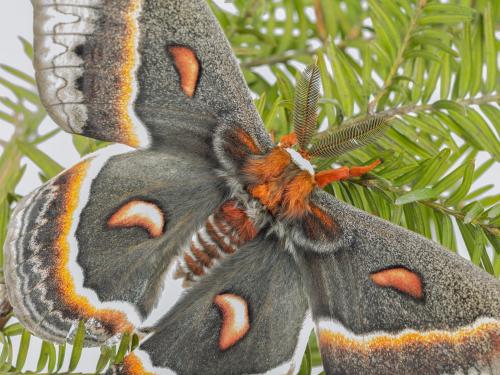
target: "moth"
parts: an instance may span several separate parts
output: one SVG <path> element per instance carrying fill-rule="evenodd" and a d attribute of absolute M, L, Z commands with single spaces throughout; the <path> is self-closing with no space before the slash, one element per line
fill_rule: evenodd
<path fill-rule="evenodd" d="M 290 136 L 276 146 L 266 132 L 223 32 L 204 0 L 33 0 L 34 14 L 36 76 L 42 101 L 55 122 L 68 132 L 120 144 L 100 150 L 41 186 L 19 203 L 15 211 L 5 247 L 5 273 L 8 295 L 17 317 L 35 335 L 54 342 L 65 342 L 73 327 L 84 320 L 87 345 L 100 345 L 127 332 L 140 332 L 141 346 L 110 372 L 125 374 L 296 374 L 311 330 L 314 326 L 327 374 L 500 374 L 500 282 L 473 265 L 423 237 L 342 203 L 320 188 L 334 181 L 363 174 L 376 166 L 345 168 L 316 173 L 308 157 L 337 155 L 362 144 L 388 122 L 384 117 L 353 124 L 314 141 L 318 72 L 312 65 L 300 80 L 295 108 L 296 141 Z"/>

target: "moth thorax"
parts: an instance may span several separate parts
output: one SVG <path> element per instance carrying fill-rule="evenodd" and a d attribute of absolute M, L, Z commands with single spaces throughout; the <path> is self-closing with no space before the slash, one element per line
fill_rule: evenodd
<path fill-rule="evenodd" d="M 285 150 L 289 153 L 292 159 L 292 161 L 299 169 L 309 172 L 313 177 L 315 174 L 314 169 L 311 163 L 306 159 L 298 152 L 290 148 L 286 148 Z"/>

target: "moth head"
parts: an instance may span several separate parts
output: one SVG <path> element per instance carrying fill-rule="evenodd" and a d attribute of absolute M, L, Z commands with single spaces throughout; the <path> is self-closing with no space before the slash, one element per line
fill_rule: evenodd
<path fill-rule="evenodd" d="M 370 114 L 350 120 L 330 130 L 325 131 L 318 134 L 318 114 L 321 86 L 321 75 L 317 60 L 307 67 L 297 82 L 295 96 L 293 116 L 293 126 L 296 139 L 287 136 L 282 139 L 282 143 L 286 147 L 296 143 L 297 147 L 292 160 L 300 167 L 312 165 L 308 161 L 313 158 L 337 158 L 346 153 L 367 145 L 383 135 L 393 117 L 382 114 Z"/>

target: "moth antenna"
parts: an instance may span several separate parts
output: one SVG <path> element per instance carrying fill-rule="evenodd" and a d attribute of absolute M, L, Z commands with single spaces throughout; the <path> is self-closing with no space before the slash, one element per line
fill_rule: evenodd
<path fill-rule="evenodd" d="M 293 122 L 294 130 L 297 136 L 298 144 L 301 150 L 305 150 L 310 143 L 313 136 L 317 128 L 318 106 L 320 95 L 321 75 L 316 61 L 307 67 L 298 81 L 296 86 L 295 101 L 293 117 Z"/>
<path fill-rule="evenodd" d="M 387 128 L 392 117 L 387 116 L 375 115 L 367 119 L 359 120 L 345 126 L 341 126 L 331 133 L 319 138 L 312 146 L 308 153 L 313 157 L 337 157 L 348 152 L 364 146 L 374 141 L 383 134 Z"/>

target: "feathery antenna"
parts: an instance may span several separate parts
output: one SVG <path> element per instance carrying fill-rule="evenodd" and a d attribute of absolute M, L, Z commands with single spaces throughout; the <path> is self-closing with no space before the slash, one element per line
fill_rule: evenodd
<path fill-rule="evenodd" d="M 305 150 L 310 143 L 317 127 L 317 117 L 318 103 L 320 95 L 320 86 L 321 78 L 320 71 L 316 62 L 307 67 L 298 81 L 296 88 L 294 113 L 293 117 L 294 121 L 294 130 L 297 136 L 298 144 L 301 150 Z"/>
<path fill-rule="evenodd" d="M 314 157 L 337 157 L 343 154 L 366 145 L 372 142 L 377 138 L 381 136 L 386 129 L 392 117 L 375 115 L 367 119 L 356 121 L 346 126 L 341 126 L 333 132 L 322 137 L 311 147 L 309 154 Z"/>

